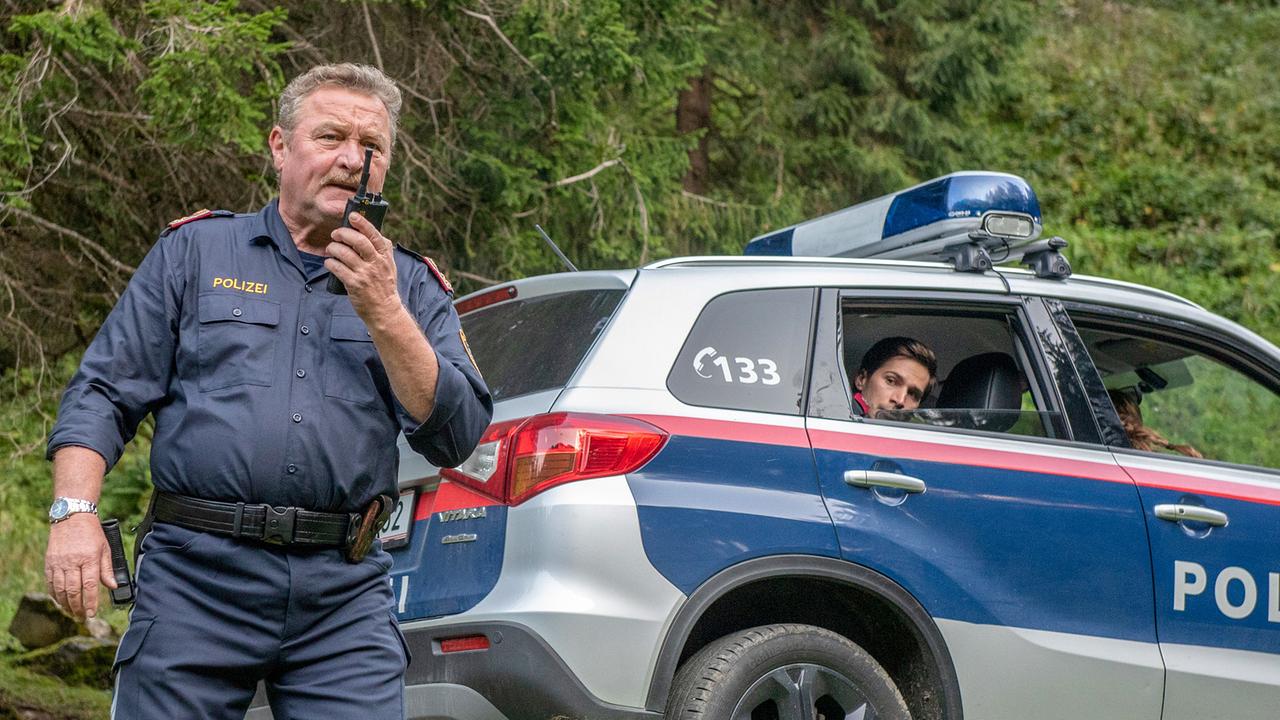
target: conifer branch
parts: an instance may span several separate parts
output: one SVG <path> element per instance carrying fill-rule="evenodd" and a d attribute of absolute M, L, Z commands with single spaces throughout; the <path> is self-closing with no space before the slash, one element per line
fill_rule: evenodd
<path fill-rule="evenodd" d="M 569 185 L 589 179 L 593 177 L 600 172 L 610 167 L 621 164 L 621 159 L 612 159 L 603 162 L 590 170 L 583 173 L 559 180 L 543 186 L 542 190 L 548 190 Z"/>
<path fill-rule="evenodd" d="M 550 81 L 528 58 L 523 55 L 505 33 L 501 30 L 492 16 L 461 8 L 461 12 L 468 16 L 485 22 L 516 57 L 532 70 L 542 81 L 547 86 L 549 93 L 549 123 L 553 128 L 557 126 L 557 109 L 555 87 Z"/>

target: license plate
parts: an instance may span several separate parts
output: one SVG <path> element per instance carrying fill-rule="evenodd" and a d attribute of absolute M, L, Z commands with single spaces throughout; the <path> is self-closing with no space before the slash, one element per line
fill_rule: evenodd
<path fill-rule="evenodd" d="M 378 537 L 381 541 L 384 549 L 394 548 L 408 543 L 410 531 L 412 527 L 416 494 L 416 489 L 412 489 L 401 492 L 394 507 L 391 512 L 387 525 L 379 532 Z"/>

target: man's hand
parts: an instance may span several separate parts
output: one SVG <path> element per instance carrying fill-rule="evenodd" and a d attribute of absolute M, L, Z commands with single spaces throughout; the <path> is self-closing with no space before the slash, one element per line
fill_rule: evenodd
<path fill-rule="evenodd" d="M 401 304 L 397 289 L 397 277 L 393 244 L 386 238 L 364 216 L 353 212 L 349 217 L 352 228 L 338 228 L 331 233 L 332 242 L 325 248 L 330 255 L 324 266 L 346 286 L 353 307 L 366 324 L 373 325 L 391 314 L 401 312 Z"/>
<path fill-rule="evenodd" d="M 402 304 L 397 289 L 397 273 L 394 258 L 394 246 L 363 216 L 353 212 L 350 216 L 351 228 L 339 228 L 330 233 L 333 240 L 326 248 L 330 255 L 324 265 L 345 284 L 352 306 L 365 323 L 390 380 L 393 393 L 411 417 L 421 423 L 428 418 L 434 406 L 438 367 L 437 357 L 415 319 Z"/>
<path fill-rule="evenodd" d="M 90 513 L 77 513 L 51 526 L 45 566 L 46 583 L 50 593 L 58 605 L 80 619 L 91 618 L 97 614 L 99 594 L 99 581 L 113 589 L 117 587 L 112 570 L 109 548 L 97 517 Z"/>

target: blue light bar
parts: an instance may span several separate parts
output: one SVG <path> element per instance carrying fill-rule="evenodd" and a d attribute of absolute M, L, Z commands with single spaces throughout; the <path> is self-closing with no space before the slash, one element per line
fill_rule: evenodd
<path fill-rule="evenodd" d="M 998 260 L 1004 259 L 997 251 L 1002 250 L 1011 260 L 1021 255 L 1017 250 L 1037 240 L 1042 230 L 1040 205 L 1034 191 L 1025 180 L 1012 174 L 978 171 L 954 173 L 808 221 L 753 238 L 744 249 L 745 255 L 776 255 L 935 260 L 952 244 L 969 241 L 968 234 L 985 231 L 992 239 L 985 242 Z"/>

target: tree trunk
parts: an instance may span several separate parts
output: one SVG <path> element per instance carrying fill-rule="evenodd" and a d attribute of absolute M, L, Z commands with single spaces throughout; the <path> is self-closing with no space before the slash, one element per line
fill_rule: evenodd
<path fill-rule="evenodd" d="M 683 180 L 683 188 L 688 192 L 703 195 L 707 192 L 709 177 L 708 136 L 711 125 L 711 102 L 712 74 L 709 68 L 704 68 L 703 75 L 690 78 L 688 88 L 679 93 L 676 115 L 677 130 L 681 135 L 703 130 L 696 147 L 688 151 L 690 166 Z"/>

